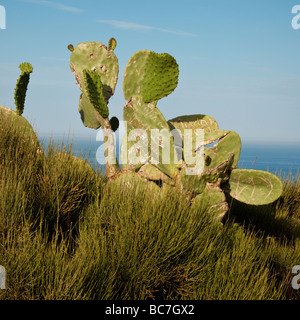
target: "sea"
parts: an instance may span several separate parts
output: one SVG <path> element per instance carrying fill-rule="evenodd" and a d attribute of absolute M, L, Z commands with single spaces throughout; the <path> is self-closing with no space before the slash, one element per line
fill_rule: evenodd
<path fill-rule="evenodd" d="M 295 178 L 298 174 L 298 180 L 300 177 L 300 142 L 295 144 L 273 143 L 246 143 L 242 143 L 242 147 L 239 161 L 238 168 L 247 169 L 264 170 L 283 177 Z M 72 138 L 72 140 L 51 137 L 51 141 L 61 146 L 71 146 L 74 155 L 81 157 L 90 162 L 91 165 L 95 167 L 100 167 L 102 172 L 105 172 L 104 151 L 103 142 L 85 138 Z M 50 137 L 42 137 L 41 140 L 45 149 L 49 145 Z M 120 141 L 116 142 L 117 157 L 119 158 Z"/>

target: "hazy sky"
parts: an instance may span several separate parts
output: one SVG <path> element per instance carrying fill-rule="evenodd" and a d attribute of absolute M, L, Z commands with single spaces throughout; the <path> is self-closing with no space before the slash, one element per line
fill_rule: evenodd
<path fill-rule="evenodd" d="M 153 0 L 149 1 L 133 0 L 98 1 L 86 0 L 0 0 L 0 4 L 6 8 L 6 29 L 0 29 L 0 104 L 14 109 L 14 88 L 20 72 L 18 67 L 21 62 L 30 62 L 34 68 L 28 90 L 24 114 L 41 135 L 53 133 L 55 135 L 70 134 L 96 137 L 96 131 L 83 127 L 78 110 L 80 90 L 75 84 L 75 79 L 69 67 L 70 53 L 67 49 L 68 44 L 76 45 L 81 42 L 98 41 L 107 44 L 111 36 L 118 40 L 115 52 L 119 60 L 119 80 L 115 95 L 109 100 L 110 116 L 122 117 L 125 101 L 122 90 L 123 73 L 127 62 L 133 53 L 142 49 L 149 49 L 159 53 L 166 52 L 174 56 L 178 63 L 180 71 L 178 87 L 173 93 L 159 102 L 158 106 L 167 120 L 183 114 L 208 114 L 218 121 L 220 128 L 238 132 L 243 141 L 300 142 L 300 30 L 292 29 L 292 8 L 300 2 L 287 0 L 254 0 L 250 1 L 232 0 Z"/>

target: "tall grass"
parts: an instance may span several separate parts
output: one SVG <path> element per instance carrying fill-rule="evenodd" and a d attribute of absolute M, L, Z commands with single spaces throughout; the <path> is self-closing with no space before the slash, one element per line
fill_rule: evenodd
<path fill-rule="evenodd" d="M 158 198 L 145 190 L 134 195 L 130 189 L 121 187 L 108 188 L 104 177 L 93 171 L 88 165 L 72 156 L 72 148 L 52 144 L 43 153 L 37 152 L 37 146 L 30 143 L 24 144 L 19 130 L 0 120 L 0 263 L 7 271 L 7 290 L 0 290 L 0 299 L 299 299 L 299 293 L 291 288 L 291 267 L 300 263 L 299 220 L 299 180 L 284 179 L 284 192 L 282 198 L 271 206 L 250 208 L 231 201 L 231 209 L 222 225 L 211 220 L 204 202 L 200 208 L 193 207 L 184 196 L 175 190 L 168 192 Z"/>

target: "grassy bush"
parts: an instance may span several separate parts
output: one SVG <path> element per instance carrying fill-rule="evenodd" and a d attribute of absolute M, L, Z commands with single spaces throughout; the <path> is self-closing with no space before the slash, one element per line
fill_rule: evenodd
<path fill-rule="evenodd" d="M 0 262 L 7 270 L 7 290 L 0 290 L 0 299 L 299 299 L 299 292 L 291 288 L 291 267 L 300 263 L 299 200 L 299 180 L 285 179 L 283 197 L 269 207 L 248 207 L 230 200 L 231 209 L 222 225 L 210 220 L 205 203 L 199 208 L 191 207 L 186 198 L 175 190 L 167 192 L 158 199 L 145 189 L 133 196 L 131 189 L 121 187 L 108 188 L 104 177 L 96 173 L 84 162 L 72 155 L 72 148 L 52 145 L 42 154 L 37 151 L 37 145 L 24 144 L 17 129 L 0 120 Z"/>

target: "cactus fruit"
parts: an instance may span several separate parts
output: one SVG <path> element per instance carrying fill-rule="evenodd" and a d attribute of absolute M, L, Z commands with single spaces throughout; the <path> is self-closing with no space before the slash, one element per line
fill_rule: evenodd
<path fill-rule="evenodd" d="M 111 38 L 109 41 L 108 48 L 108 50 L 114 51 L 115 47 L 116 49 L 117 43 L 115 38 Z"/>
<path fill-rule="evenodd" d="M 70 45 L 69 43 L 68 48 L 72 53 L 74 50 L 74 46 L 71 44 Z"/>
<path fill-rule="evenodd" d="M 224 186 L 225 190 L 232 197 L 239 201 L 246 203 L 250 205 L 264 205 L 273 202 L 279 198 L 282 192 L 282 183 L 279 178 L 272 174 L 268 172 L 256 170 L 240 169 L 235 169 L 231 172 L 229 181 Z"/>
<path fill-rule="evenodd" d="M 119 126 L 119 121 L 117 117 L 113 117 L 109 120 L 111 127 L 111 128 L 114 132 L 118 130 Z"/>
<path fill-rule="evenodd" d="M 28 85 L 30 78 L 30 73 L 32 73 L 33 69 L 31 64 L 29 63 L 21 63 L 19 67 L 21 71 L 21 75 L 19 76 L 15 90 L 15 99 L 16 111 L 18 115 L 22 115 L 23 114 L 26 95 Z"/>

